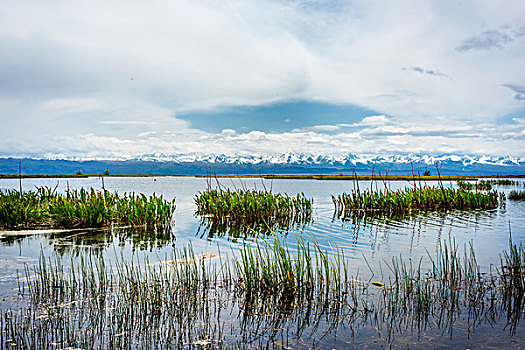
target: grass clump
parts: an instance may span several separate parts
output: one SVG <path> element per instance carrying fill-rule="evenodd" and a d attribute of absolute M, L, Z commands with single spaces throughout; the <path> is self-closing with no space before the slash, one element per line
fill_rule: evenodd
<path fill-rule="evenodd" d="M 311 221 L 313 199 L 307 197 L 302 193 L 294 196 L 262 190 L 223 190 L 209 189 L 194 197 L 197 208 L 196 214 L 202 216 L 211 223 L 213 229 L 220 233 L 232 229 L 239 233 L 247 233 L 246 229 L 253 231 L 271 232 L 275 228 L 285 228 L 295 223 L 307 223 Z"/>
<path fill-rule="evenodd" d="M 0 192 L 0 227 L 14 229 L 43 227 L 64 228 L 89 228 L 109 226 L 111 224 L 138 226 L 157 226 L 166 228 L 170 225 L 175 205 L 174 200 L 169 201 L 160 196 L 153 195 L 148 197 L 142 194 L 126 193 L 122 195 L 105 190 L 101 191 L 93 189 L 68 190 L 64 194 L 56 192 L 48 187 L 38 187 L 36 191 L 22 192 L 11 190 Z"/>
<path fill-rule="evenodd" d="M 494 185 L 507 186 L 516 186 L 520 184 L 520 181 L 516 180 L 504 179 L 498 179 L 494 180 L 489 180 L 487 181 Z"/>
<path fill-rule="evenodd" d="M 513 190 L 509 192 L 508 198 L 511 200 L 525 200 L 525 191 L 519 191 Z"/>
<path fill-rule="evenodd" d="M 406 188 L 393 191 L 386 190 L 382 191 L 373 191 L 368 189 L 364 191 L 354 190 L 350 193 L 344 193 L 336 197 L 332 195 L 332 199 L 334 203 L 338 216 L 346 212 L 355 211 L 376 212 L 385 213 L 391 215 L 407 214 L 420 211 L 427 211 L 449 209 L 492 209 L 497 207 L 504 195 L 496 191 L 484 192 L 472 192 L 467 190 L 430 186 L 424 186 L 418 187 L 414 186 L 413 188 Z"/>
<path fill-rule="evenodd" d="M 456 183 L 460 189 L 469 190 L 473 190 L 490 191 L 492 188 L 492 183 L 491 181 L 481 180 L 477 182 L 474 183 L 461 180 L 458 180 Z"/>

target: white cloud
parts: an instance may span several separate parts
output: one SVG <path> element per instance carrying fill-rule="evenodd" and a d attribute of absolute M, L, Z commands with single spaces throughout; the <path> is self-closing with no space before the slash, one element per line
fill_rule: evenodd
<path fill-rule="evenodd" d="M 292 132 L 302 132 L 306 131 L 321 132 L 332 132 L 336 131 L 340 129 L 340 125 L 316 125 L 314 126 L 292 130 Z"/>
<path fill-rule="evenodd" d="M 360 124 L 365 125 L 379 125 L 388 124 L 390 121 L 391 120 L 387 117 L 383 115 L 378 115 L 380 116 L 371 116 L 363 118 L 363 119 Z"/>
<path fill-rule="evenodd" d="M 150 123 L 147 121 L 142 121 L 124 120 L 120 121 L 110 120 L 104 120 L 99 122 L 102 124 L 113 125 L 145 125 Z"/>
<path fill-rule="evenodd" d="M 512 153 L 522 149 L 515 135 L 522 135 L 522 129 L 496 125 L 500 117 L 524 109 L 525 103 L 516 89 L 525 83 L 523 64 L 525 57 L 525 2 L 518 0 L 507 1 L 504 6 L 491 0 L 456 2 L 422 1 L 408 4 L 402 1 L 380 1 L 376 2 L 231 0 L 224 2 L 187 0 L 142 2 L 117 0 L 108 2 L 99 0 L 74 2 L 25 0 L 2 2 L 0 28 L 0 135 L 1 155 L 26 154 L 59 154 L 123 156 L 159 152 L 197 152 L 208 142 L 218 149 L 251 152 L 302 151 L 313 147 L 332 152 L 360 147 L 375 152 L 409 151 L 436 152 L 449 148 L 467 152 Z M 241 105 L 256 105 L 290 99 L 301 99 L 358 105 L 386 114 L 366 117 L 359 124 L 363 131 L 343 131 L 355 124 L 326 125 L 321 115 L 317 126 L 288 133 L 249 132 L 237 134 L 228 130 L 216 135 L 197 130 L 176 117 L 179 113 Z M 476 127 L 481 123 L 489 123 L 490 129 Z M 414 66 L 426 74 L 414 74 Z"/>
<path fill-rule="evenodd" d="M 480 124 L 475 130 L 471 126 L 458 124 L 452 125 L 441 124 L 413 126 L 409 124 L 392 122 L 392 125 L 373 125 L 348 131 L 339 129 L 329 134 L 321 130 L 297 130 L 289 132 L 271 132 L 253 131 L 241 133 L 226 129 L 217 134 L 200 132 L 192 133 L 173 130 L 169 132 L 147 132 L 139 134 L 135 137 L 123 138 L 108 135 L 104 136 L 87 133 L 75 137 L 67 136 L 53 138 L 51 145 L 41 148 L 28 146 L 28 152 L 41 152 L 52 158 L 66 157 L 83 158 L 104 158 L 123 159 L 144 156 L 178 154 L 263 154 L 274 155 L 286 152 L 303 152 L 339 156 L 350 152 L 364 155 L 404 153 L 453 153 L 522 156 L 522 146 L 525 136 L 525 124 L 507 124 L 501 127 L 491 123 Z"/>

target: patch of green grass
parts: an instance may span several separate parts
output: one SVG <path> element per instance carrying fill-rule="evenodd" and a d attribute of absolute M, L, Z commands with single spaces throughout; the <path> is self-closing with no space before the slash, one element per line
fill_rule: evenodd
<path fill-rule="evenodd" d="M 456 183 L 460 189 L 469 190 L 473 190 L 490 191 L 492 188 L 492 183 L 491 181 L 481 180 L 477 182 L 469 182 L 461 180 L 458 180 Z"/>
<path fill-rule="evenodd" d="M 504 179 L 499 179 L 495 180 L 486 180 L 492 184 L 496 185 L 505 186 L 516 186 L 520 184 L 520 181 L 516 180 Z"/>
<path fill-rule="evenodd" d="M 175 207 L 175 202 L 166 200 L 161 196 L 152 195 L 148 197 L 142 194 L 126 193 L 121 195 L 107 191 L 101 191 L 93 189 L 68 190 L 64 194 L 58 193 L 47 187 L 39 187 L 36 191 L 22 192 L 11 190 L 0 192 L 0 227 L 13 229 L 22 228 L 48 227 L 59 228 L 84 228 L 103 227 L 112 224 L 139 226 L 158 226 L 165 227 L 169 226 Z"/>
<path fill-rule="evenodd" d="M 195 200 L 197 207 L 196 214 L 203 217 L 204 221 L 210 223 L 210 228 L 214 232 L 222 233 L 229 231 L 238 236 L 251 232 L 264 232 L 268 233 L 277 228 L 283 229 L 295 223 L 307 223 L 311 221 L 313 199 L 307 197 L 302 193 L 295 196 L 288 196 L 287 194 L 275 193 L 268 191 L 246 190 L 220 190 L 210 189 L 196 195 Z"/>
<path fill-rule="evenodd" d="M 424 186 L 416 187 L 410 188 L 406 188 L 393 191 L 386 190 L 382 191 L 374 191 L 366 189 L 365 191 L 354 190 L 350 193 L 344 193 L 336 197 L 332 195 L 332 199 L 334 203 L 338 215 L 351 211 L 361 211 L 374 212 L 391 215 L 407 214 L 422 211 L 427 211 L 447 209 L 492 209 L 497 207 L 504 195 L 496 191 L 484 192 L 474 192 L 462 189 L 453 189 L 449 188 Z"/>
<path fill-rule="evenodd" d="M 525 191 L 519 191 L 513 190 L 509 192 L 508 198 L 511 200 L 525 200 Z"/>

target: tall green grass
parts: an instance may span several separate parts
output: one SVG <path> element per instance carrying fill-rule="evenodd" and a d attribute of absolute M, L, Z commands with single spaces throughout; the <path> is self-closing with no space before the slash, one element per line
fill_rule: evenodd
<path fill-rule="evenodd" d="M 39 348 L 58 343 L 63 347 L 92 348 L 174 348 L 207 346 L 220 348 L 241 347 L 248 343 L 264 347 L 277 342 L 280 346 L 294 340 L 319 339 L 349 327 L 352 334 L 361 327 L 378 333 L 383 345 L 392 344 L 395 335 L 414 332 L 450 333 L 450 337 L 457 322 L 466 322 L 470 331 L 488 319 L 493 327 L 502 320 L 512 336 L 524 316 L 525 274 L 525 251 L 523 246 L 510 243 L 509 251 L 502 254 L 501 265 L 485 274 L 478 265 L 472 245 L 461 251 L 453 241 L 442 245 L 434 257 L 429 254 L 430 268 L 423 268 L 421 262 L 395 258 L 387 265 L 391 273 L 384 283 L 372 283 L 361 280 L 357 271 L 353 277 L 341 251 L 335 248 L 330 254 L 316 245 L 299 239 L 293 250 L 281 241 L 275 239 L 243 247 L 238 257 L 229 258 L 221 255 L 214 261 L 195 254 L 191 246 L 174 251 L 170 261 L 155 263 L 145 260 L 117 258 L 114 266 L 109 266 L 100 256 L 83 255 L 67 269 L 59 258 L 47 259 L 43 257 L 34 269 L 26 269 L 25 278 L 20 281 L 20 294 L 30 302 L 20 310 L 2 310 L 0 318 L 1 335 L 13 348 Z"/>
<path fill-rule="evenodd" d="M 510 192 L 508 198 L 511 200 L 525 200 L 525 191 L 519 191 L 513 190 L 511 191 Z"/>
<path fill-rule="evenodd" d="M 442 186 L 438 187 L 424 186 L 400 189 L 393 191 L 386 190 L 374 191 L 367 189 L 363 191 L 354 190 L 350 193 L 344 193 L 336 197 L 332 195 L 332 199 L 338 216 L 353 211 L 358 211 L 375 212 L 383 214 L 392 215 L 407 214 L 422 211 L 428 211 L 448 209 L 492 209 L 497 207 L 500 202 L 504 199 L 504 195 L 496 191 L 484 192 L 474 192 L 462 189 L 458 189 L 446 188 Z"/>
<path fill-rule="evenodd" d="M 490 183 L 495 185 L 506 186 L 516 186 L 520 185 L 520 181 L 516 180 L 506 179 L 498 179 L 494 180 L 486 180 Z"/>
<path fill-rule="evenodd" d="M 221 234 L 228 232 L 234 236 L 243 236 L 247 234 L 258 232 L 270 233 L 275 229 L 285 229 L 291 225 L 297 223 L 305 224 L 311 221 L 313 199 L 307 197 L 302 193 L 295 196 L 267 191 L 249 190 L 225 190 L 207 189 L 209 190 L 196 194 L 195 201 L 197 208 L 196 214 L 202 217 L 204 225 L 208 225 L 211 233 Z"/>
<path fill-rule="evenodd" d="M 112 224 L 139 226 L 150 226 L 169 227 L 175 208 L 175 202 L 166 200 L 161 196 L 152 195 L 148 197 L 142 194 L 126 193 L 122 195 L 105 190 L 101 191 L 93 189 L 68 190 L 64 193 L 58 193 L 48 187 L 38 187 L 36 191 L 22 192 L 15 190 L 7 190 L 0 193 L 0 227 L 13 229 L 22 228 L 48 227 L 61 228 L 80 228 L 103 227 Z"/>
<path fill-rule="evenodd" d="M 472 190 L 489 191 L 492 189 L 492 182 L 490 181 L 482 180 L 475 182 L 471 182 L 460 180 L 459 179 L 456 183 L 460 189 L 468 190 Z"/>

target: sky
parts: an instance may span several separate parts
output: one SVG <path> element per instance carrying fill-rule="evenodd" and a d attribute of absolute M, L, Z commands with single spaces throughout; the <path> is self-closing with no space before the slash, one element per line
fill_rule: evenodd
<path fill-rule="evenodd" d="M 112 1 L 17 0 L 0 2 L 0 157 L 70 158 L 79 159 L 129 159 L 147 155 L 206 154 L 275 155 L 287 152 L 338 155 L 347 153 L 377 155 L 405 154 L 409 153 L 512 156 L 525 157 L 525 4 L 524 0 L 356 1 L 328 0 L 190 0 Z"/>

